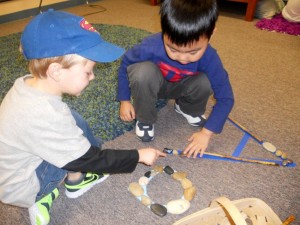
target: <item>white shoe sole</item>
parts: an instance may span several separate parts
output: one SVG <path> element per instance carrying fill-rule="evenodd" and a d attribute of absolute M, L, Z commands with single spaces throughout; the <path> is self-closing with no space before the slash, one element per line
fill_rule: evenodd
<path fill-rule="evenodd" d="M 28 209 L 31 225 L 37 225 L 36 222 L 36 216 L 37 218 L 39 214 L 40 215 L 41 214 L 36 204 L 35 204 L 29 208 Z M 40 219 L 41 225 L 46 225 L 50 222 L 46 221 L 45 221 L 44 217 L 41 217 L 39 215 L 39 221 Z"/>
<path fill-rule="evenodd" d="M 75 192 L 69 192 L 66 188 L 65 193 L 68 198 L 77 198 L 79 197 L 89 190 L 94 186 L 97 184 L 101 183 L 102 182 L 108 178 L 110 176 L 106 174 L 107 175 L 105 175 L 97 181 L 86 187 L 79 190 Z"/>
<path fill-rule="evenodd" d="M 176 111 L 179 115 L 180 114 L 186 119 L 189 124 L 190 125 L 195 127 L 199 127 L 199 125 L 195 124 L 201 122 L 201 118 L 199 117 L 193 117 L 181 111 L 179 105 L 178 106 L 175 102 L 175 108 L 174 106 L 175 113 Z M 203 117 L 205 118 L 204 115 Z"/>

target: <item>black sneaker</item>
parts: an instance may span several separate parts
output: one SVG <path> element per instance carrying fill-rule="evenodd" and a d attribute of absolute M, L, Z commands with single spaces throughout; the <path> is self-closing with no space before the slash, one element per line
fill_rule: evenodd
<path fill-rule="evenodd" d="M 206 121 L 205 115 L 203 115 L 199 117 L 194 117 L 190 115 L 186 114 L 183 112 L 181 110 L 179 105 L 175 103 L 174 108 L 175 111 L 180 114 L 187 119 L 188 123 L 192 126 L 203 127 L 205 125 Z"/>
<path fill-rule="evenodd" d="M 153 140 L 154 138 L 154 124 L 150 125 L 142 123 L 138 121 L 136 123 L 136 134 L 138 138 L 139 139 L 143 142 L 149 142 Z"/>

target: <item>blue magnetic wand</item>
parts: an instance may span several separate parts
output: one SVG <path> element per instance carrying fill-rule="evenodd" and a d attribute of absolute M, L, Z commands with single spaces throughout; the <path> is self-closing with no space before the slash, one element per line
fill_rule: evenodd
<path fill-rule="evenodd" d="M 213 159 L 216 160 L 223 160 L 236 162 L 240 162 L 253 163 L 265 165 L 274 166 L 280 166 L 295 167 L 296 165 L 292 160 L 288 159 L 282 161 L 274 160 L 269 160 L 253 159 L 237 157 L 233 156 L 225 155 L 215 153 L 211 153 L 205 152 L 201 158 L 200 156 L 200 154 L 197 155 L 197 158 Z M 182 150 L 174 150 L 170 148 L 165 148 L 164 147 L 163 152 L 169 155 L 173 155 L 186 156 L 183 152 Z"/>

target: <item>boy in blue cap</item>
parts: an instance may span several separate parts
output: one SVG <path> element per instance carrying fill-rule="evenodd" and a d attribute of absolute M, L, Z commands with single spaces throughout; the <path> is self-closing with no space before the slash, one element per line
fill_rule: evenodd
<path fill-rule="evenodd" d="M 160 98 L 167 99 L 175 99 L 174 110 L 185 118 L 190 125 L 200 127 L 200 130 L 192 134 L 188 139 L 189 143 L 184 152 L 189 157 L 196 157 L 199 152 L 201 157 L 208 146 L 212 133 L 220 133 L 233 106 L 234 101 L 232 89 L 228 76 L 216 51 L 209 43 L 211 37 L 214 31 L 218 15 L 217 4 L 215 0 L 163 0 L 160 11 L 162 32 L 145 38 L 141 43 L 128 50 L 124 55 L 119 71 L 118 99 L 120 103 L 120 118 L 124 121 L 131 121 L 136 119 L 136 135 L 142 141 L 146 142 L 154 140 L 154 124 L 157 119 L 156 101 Z M 204 115 L 208 99 L 213 92 L 216 102 L 208 119 Z M 133 98 L 133 106 L 130 100 L 131 94 Z"/>
<path fill-rule="evenodd" d="M 62 94 L 78 96 L 94 78 L 93 68 L 97 62 L 110 62 L 115 60 L 123 54 L 124 50 L 103 40 L 98 32 L 83 18 L 69 13 L 50 10 L 35 17 L 26 27 L 21 38 L 21 49 L 25 57 L 29 62 L 29 70 L 31 74 L 18 78 L 1 103 L 0 116 L 0 200 L 5 203 L 29 208 L 30 220 L 32 224 L 44 225 L 49 223 L 50 219 L 49 211 L 53 201 L 59 194 L 57 187 L 61 182 L 65 181 L 66 195 L 70 198 L 77 198 L 96 184 L 101 182 L 107 178 L 109 173 L 130 173 L 136 168 L 138 161 L 150 166 L 161 156 L 166 155 L 153 148 L 122 150 L 117 151 L 109 149 L 102 150 L 100 145 L 93 135 L 88 125 L 78 113 L 70 109 L 62 100 Z"/>

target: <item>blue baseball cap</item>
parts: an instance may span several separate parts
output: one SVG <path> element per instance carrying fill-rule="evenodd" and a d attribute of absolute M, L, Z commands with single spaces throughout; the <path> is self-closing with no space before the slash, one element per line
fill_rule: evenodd
<path fill-rule="evenodd" d="M 83 18 L 69 13 L 60 11 L 48 10 L 47 12 L 43 12 L 31 20 L 24 30 L 21 37 L 21 43 L 24 56 L 28 60 L 33 59 L 37 59 L 61 56 L 69 54 L 77 54 L 83 57 L 96 62 L 111 62 L 119 58 L 124 53 L 124 49 L 105 41 L 101 36 L 100 33 L 95 30 L 94 27 Z"/>

